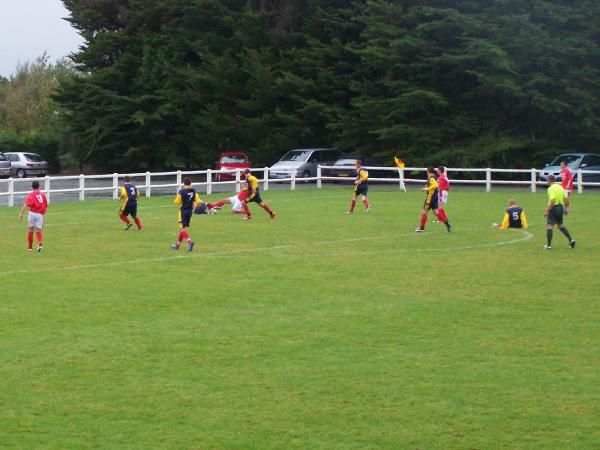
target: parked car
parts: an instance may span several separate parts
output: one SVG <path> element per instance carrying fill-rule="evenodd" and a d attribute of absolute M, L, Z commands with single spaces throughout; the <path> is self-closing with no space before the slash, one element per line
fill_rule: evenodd
<path fill-rule="evenodd" d="M 39 155 L 35 153 L 25 152 L 6 152 L 5 155 L 7 159 L 11 162 L 11 176 L 15 176 L 19 178 L 23 178 L 29 176 L 45 176 L 48 172 L 48 163 Z"/>
<path fill-rule="evenodd" d="M 239 151 L 230 151 L 228 152 L 222 152 L 215 164 L 215 169 L 220 170 L 231 170 L 233 173 L 222 173 L 216 175 L 216 181 L 228 181 L 235 180 L 235 169 L 245 169 L 251 167 L 251 161 L 246 153 Z"/>
<path fill-rule="evenodd" d="M 539 176 L 539 181 L 546 181 L 548 176 L 549 175 L 553 174 L 557 181 L 561 181 L 560 172 L 560 162 L 565 160 L 573 173 L 574 180 L 577 181 L 577 169 L 598 171 L 598 174 L 586 173 L 582 174 L 584 182 L 600 182 L 600 154 L 592 153 L 566 153 L 558 156 L 551 162 L 546 164 Z"/>
<path fill-rule="evenodd" d="M 326 169 L 322 169 L 322 176 L 327 177 L 334 177 L 354 179 L 356 175 L 355 166 L 356 161 L 360 160 L 364 166 L 371 167 L 383 167 L 383 164 L 379 161 L 375 159 L 361 155 L 351 155 L 342 157 L 335 161 L 332 168 Z M 378 169 L 367 169 L 369 174 L 369 178 L 390 178 L 395 176 L 397 172 Z"/>
<path fill-rule="evenodd" d="M 296 149 L 288 152 L 276 163 L 271 168 L 269 174 L 270 178 L 290 178 L 294 172 L 296 177 L 301 178 L 315 177 L 317 172 L 317 165 L 331 165 L 340 157 L 340 151 L 335 149 L 321 148 L 310 148 L 308 149 Z"/>
<path fill-rule="evenodd" d="M 10 175 L 11 163 L 3 153 L 0 153 L 0 177 L 5 178 L 9 177 Z"/>

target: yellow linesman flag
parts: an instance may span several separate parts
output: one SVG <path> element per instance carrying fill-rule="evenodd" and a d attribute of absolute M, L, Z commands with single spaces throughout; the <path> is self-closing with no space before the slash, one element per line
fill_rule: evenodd
<path fill-rule="evenodd" d="M 399 169 L 404 169 L 405 165 L 405 163 L 400 159 L 398 157 L 394 156 L 394 160 L 396 164 Z"/>

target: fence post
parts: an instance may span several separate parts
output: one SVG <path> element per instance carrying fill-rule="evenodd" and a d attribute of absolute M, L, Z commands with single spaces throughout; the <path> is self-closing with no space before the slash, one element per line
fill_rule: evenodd
<path fill-rule="evenodd" d="M 264 169 L 263 184 L 263 189 L 264 191 L 268 191 L 269 187 L 269 167 L 265 167 Z"/>
<path fill-rule="evenodd" d="M 580 169 L 577 170 L 577 175 L 578 179 L 577 180 L 577 184 L 578 194 L 584 193 L 583 192 L 583 177 L 582 170 Z"/>
<path fill-rule="evenodd" d="M 79 199 L 80 201 L 84 201 L 85 199 L 85 175 L 81 174 L 80 173 L 79 180 Z"/>
<path fill-rule="evenodd" d="M 14 180 L 11 176 L 8 180 L 8 195 L 9 193 L 8 200 L 8 206 L 10 207 L 14 207 Z"/>
<path fill-rule="evenodd" d="M 206 193 L 207 195 L 211 195 L 212 193 L 212 171 L 211 169 L 207 169 L 207 178 Z"/>
<path fill-rule="evenodd" d="M 47 174 L 45 177 L 45 182 L 44 186 L 48 203 L 52 202 L 51 201 L 50 188 L 51 186 L 50 181 L 51 181 L 49 176 Z"/>
<path fill-rule="evenodd" d="M 486 170 L 486 192 L 490 192 L 491 190 L 491 168 L 488 167 Z"/>
<path fill-rule="evenodd" d="M 240 169 L 236 169 L 236 173 L 235 177 L 236 183 L 236 193 L 239 193 L 241 189 L 240 184 Z"/>
<path fill-rule="evenodd" d="M 291 179 L 290 188 L 291 190 L 295 190 L 296 180 L 296 172 L 294 169 L 291 173 Z"/>
<path fill-rule="evenodd" d="M 322 187 L 322 171 L 320 163 L 317 167 L 317 182 L 316 187 L 319 189 L 323 188 Z"/>
<path fill-rule="evenodd" d="M 113 173 L 113 198 L 115 201 L 118 197 L 118 173 Z"/>
<path fill-rule="evenodd" d="M 180 187 L 181 189 L 182 179 L 182 175 L 181 170 L 178 170 L 176 174 L 176 184 L 177 182 L 176 192 L 179 192 Z"/>
<path fill-rule="evenodd" d="M 148 170 L 146 173 L 146 182 L 145 180 L 146 188 L 146 197 L 151 197 L 151 174 Z"/>
<path fill-rule="evenodd" d="M 537 169 L 533 168 L 531 170 L 531 192 L 534 193 L 536 192 L 536 178 L 537 178 L 536 174 L 536 170 Z"/>
<path fill-rule="evenodd" d="M 399 175 L 399 189 L 405 192 L 407 191 L 404 181 L 404 169 L 398 169 Z"/>

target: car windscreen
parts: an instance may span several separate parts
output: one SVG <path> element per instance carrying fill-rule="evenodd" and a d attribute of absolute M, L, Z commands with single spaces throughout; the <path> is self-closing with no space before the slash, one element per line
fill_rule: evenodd
<path fill-rule="evenodd" d="M 554 165 L 558 166 L 562 160 L 567 162 L 568 166 L 572 168 L 577 166 L 577 165 L 581 158 L 581 155 L 571 154 L 563 154 L 565 155 L 560 155 L 551 162 L 550 165 Z"/>
<path fill-rule="evenodd" d="M 225 164 L 241 164 L 246 163 L 248 162 L 246 157 L 242 155 L 223 155 L 220 160 L 220 163 Z"/>
<path fill-rule="evenodd" d="M 357 160 L 358 159 L 340 159 L 336 161 L 335 161 L 334 165 L 337 166 L 354 166 Z"/>
<path fill-rule="evenodd" d="M 24 155 L 27 160 L 33 162 L 43 162 L 43 160 L 39 155 L 32 153 L 25 153 Z"/>
<path fill-rule="evenodd" d="M 303 151 L 293 150 L 295 151 L 290 151 L 283 156 L 280 161 L 287 161 L 304 162 L 307 160 L 311 153 L 310 151 Z"/>

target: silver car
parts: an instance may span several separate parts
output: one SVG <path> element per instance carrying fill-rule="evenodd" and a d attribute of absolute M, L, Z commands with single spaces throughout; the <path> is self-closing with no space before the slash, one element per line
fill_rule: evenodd
<path fill-rule="evenodd" d="M 48 163 L 39 155 L 35 153 L 25 152 L 6 152 L 5 155 L 11 164 L 11 176 L 15 176 L 19 178 L 23 178 L 29 176 L 45 176 L 48 172 Z"/>
<path fill-rule="evenodd" d="M 340 151 L 335 149 L 319 148 L 313 148 L 309 149 L 296 149 L 288 152 L 276 163 L 272 166 L 269 172 L 270 178 L 291 178 L 293 172 L 297 178 L 302 177 L 302 178 L 315 177 L 317 172 L 317 165 L 331 165 L 340 157 Z"/>
<path fill-rule="evenodd" d="M 2 178 L 6 178 L 10 176 L 11 163 L 10 162 L 3 153 L 0 153 L 0 177 Z"/>

